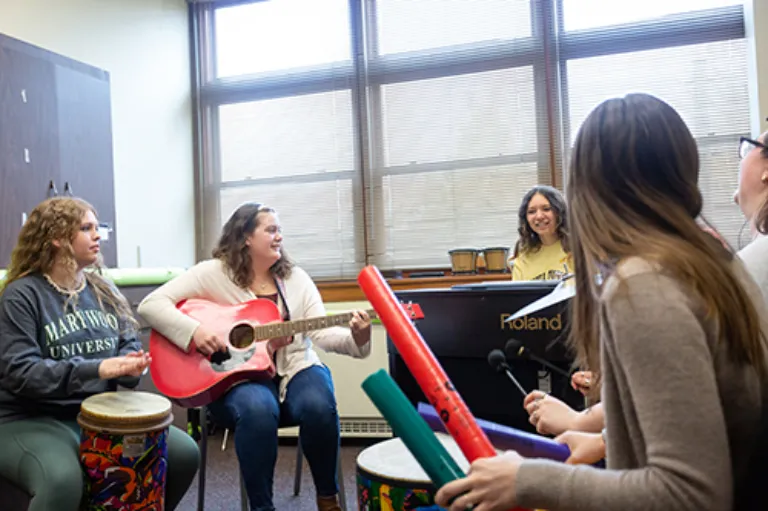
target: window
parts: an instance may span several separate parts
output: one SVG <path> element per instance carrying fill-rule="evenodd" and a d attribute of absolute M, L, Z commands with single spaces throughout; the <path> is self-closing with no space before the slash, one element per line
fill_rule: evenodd
<path fill-rule="evenodd" d="M 346 0 L 279 0 L 216 9 L 215 14 L 216 56 L 217 77 L 221 78 L 306 67 L 321 66 L 336 62 L 350 61 L 351 55 L 349 29 L 349 14 Z"/>
<path fill-rule="evenodd" d="M 613 25 L 625 25 L 652 20 L 657 20 L 666 16 L 732 5 L 741 5 L 743 0 L 645 0 L 637 2 L 621 2 L 614 0 L 562 0 L 564 15 L 564 27 L 565 31 L 584 30 L 605 27 Z"/>
<path fill-rule="evenodd" d="M 740 39 L 572 60 L 568 62 L 568 96 L 570 100 L 570 121 L 573 135 L 593 107 L 605 98 L 633 91 L 643 91 L 656 95 L 671 104 L 683 118 L 697 140 L 702 164 L 699 185 L 705 199 L 704 214 L 734 245 L 738 247 L 738 234 L 744 222 L 740 212 L 733 202 L 739 159 L 737 147 L 740 136 L 749 132 L 749 107 L 747 83 L 746 41 Z"/>
<path fill-rule="evenodd" d="M 632 4 L 603 0 L 274 0 L 233 7 L 195 6 L 200 37 L 202 141 L 206 156 L 202 176 L 203 209 L 218 218 L 205 224 L 201 252 L 209 252 L 223 222 L 242 201 L 257 200 L 278 208 L 285 232 L 287 251 L 316 278 L 354 277 L 363 265 L 371 262 L 383 270 L 449 267 L 448 250 L 461 247 L 513 246 L 517 236 L 517 209 L 524 192 L 536 183 L 563 185 L 563 170 L 574 136 L 589 111 L 603 99 L 633 91 L 652 92 L 670 103 L 681 113 L 699 142 L 702 161 L 700 185 L 705 198 L 705 214 L 735 244 L 744 221 L 731 201 L 738 165 L 738 137 L 748 133 L 747 68 L 741 0 L 650 0 Z"/>
<path fill-rule="evenodd" d="M 309 266 L 317 272 L 333 275 L 349 273 L 356 268 L 353 192 L 357 178 L 355 170 L 350 90 L 330 92 L 223 105 L 219 107 L 221 185 L 220 214 L 224 221 L 242 202 L 255 201 L 276 207 L 287 241 L 287 250 L 304 266 Z M 313 258 L 309 261 L 305 259 L 307 253 Z"/>
<path fill-rule="evenodd" d="M 489 43 L 531 36 L 530 0 L 474 0 L 470 2 L 463 0 L 379 0 L 375 4 L 371 19 L 375 22 L 379 55 L 439 49 L 484 42 Z"/>
<path fill-rule="evenodd" d="M 374 194 L 382 206 L 378 211 L 381 220 L 376 230 L 384 244 L 376 247 L 376 264 L 388 268 L 411 268 L 426 264 L 434 266 L 446 265 L 447 249 L 470 246 L 503 246 L 516 238 L 517 225 L 515 221 L 516 197 L 521 197 L 538 179 L 537 156 L 537 131 L 533 70 L 531 65 L 494 71 L 388 84 L 381 87 L 381 164 L 373 170 L 381 181 L 380 194 Z"/>
<path fill-rule="evenodd" d="M 214 55 L 214 72 L 207 76 L 206 119 L 212 129 L 210 161 L 206 211 L 218 221 L 206 223 L 201 253 L 210 253 L 221 225 L 240 204 L 247 201 L 261 202 L 277 209 L 286 239 L 286 251 L 303 267 L 316 276 L 351 275 L 360 267 L 365 252 L 355 245 L 363 236 L 360 199 L 360 166 L 354 126 L 353 92 L 349 78 L 352 58 L 349 10 L 346 0 L 282 0 L 219 8 L 213 11 L 214 43 L 208 50 Z"/>

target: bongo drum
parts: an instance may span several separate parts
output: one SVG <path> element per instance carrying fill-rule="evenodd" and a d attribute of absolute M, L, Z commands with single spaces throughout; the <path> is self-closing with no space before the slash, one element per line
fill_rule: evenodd
<path fill-rule="evenodd" d="M 449 255 L 451 259 L 452 273 L 457 274 L 473 274 L 477 272 L 477 258 L 480 250 L 469 248 L 461 248 L 459 249 L 454 249 L 449 251 Z"/>
<path fill-rule="evenodd" d="M 508 267 L 507 261 L 509 254 L 509 247 L 491 247 L 483 249 L 486 267 L 486 271 L 490 273 L 503 273 L 507 271 Z"/>
<path fill-rule="evenodd" d="M 359 511 L 435 511 L 444 509 L 434 504 L 434 495 L 438 492 L 427 475 L 404 444 L 400 438 L 394 438 L 376 444 L 363 450 L 357 458 L 357 470 L 356 474 Z M 464 472 L 468 471 L 469 463 L 452 437 L 443 433 L 436 433 L 437 437 Z"/>
<path fill-rule="evenodd" d="M 165 487 L 167 468 L 167 435 L 173 418 L 170 401 L 162 396 L 144 392 L 106 392 L 88 398 L 83 401 L 77 420 L 81 428 L 80 461 L 86 476 L 85 509 L 89 511 L 145 511 L 164 511 Z"/>

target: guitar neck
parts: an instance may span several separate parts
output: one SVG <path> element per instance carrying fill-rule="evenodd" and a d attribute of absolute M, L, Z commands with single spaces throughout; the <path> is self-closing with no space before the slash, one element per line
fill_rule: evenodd
<path fill-rule="evenodd" d="M 254 327 L 254 332 L 255 340 L 263 340 L 275 338 L 292 336 L 299 333 L 303 333 L 348 324 L 353 316 L 352 312 L 347 313 L 309 318 L 278 323 L 267 324 Z M 371 309 L 366 311 L 370 318 L 373 319 L 377 317 L 375 310 Z"/>

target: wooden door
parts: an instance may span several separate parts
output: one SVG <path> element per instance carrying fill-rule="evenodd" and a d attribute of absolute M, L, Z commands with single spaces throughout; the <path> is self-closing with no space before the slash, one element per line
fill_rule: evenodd
<path fill-rule="evenodd" d="M 58 182 L 58 128 L 53 65 L 44 59 L 36 58 L 24 51 L 24 45 L 7 44 L 6 38 L 0 41 L 0 269 L 7 266 L 25 216 L 49 194 L 49 184 Z"/>
<path fill-rule="evenodd" d="M 72 63 L 68 65 L 56 65 L 55 71 L 57 106 L 60 174 L 59 189 L 60 194 L 70 194 L 84 199 L 93 205 L 97 211 L 99 222 L 114 231 L 102 237 L 102 254 L 106 265 L 114 268 L 117 264 L 117 249 L 116 242 L 113 169 L 113 146 L 111 126 L 110 82 L 107 72 Z"/>

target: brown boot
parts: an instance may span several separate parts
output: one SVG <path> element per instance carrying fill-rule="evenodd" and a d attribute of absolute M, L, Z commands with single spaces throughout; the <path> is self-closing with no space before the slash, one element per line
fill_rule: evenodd
<path fill-rule="evenodd" d="M 338 499 L 338 494 L 333 496 L 317 496 L 317 501 L 318 511 L 342 511 Z"/>

